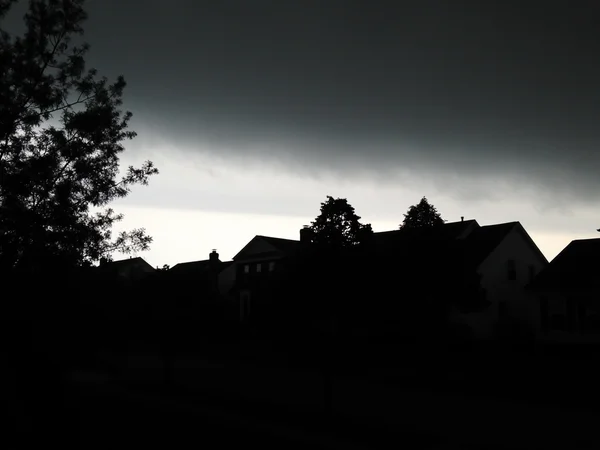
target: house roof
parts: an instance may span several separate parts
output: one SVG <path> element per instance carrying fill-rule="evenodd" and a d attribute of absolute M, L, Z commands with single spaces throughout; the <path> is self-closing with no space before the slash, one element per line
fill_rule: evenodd
<path fill-rule="evenodd" d="M 300 241 L 296 240 L 272 237 L 259 235 L 260 236 L 256 236 L 261 238 L 276 248 L 280 251 L 286 254 L 291 254 L 297 251 L 300 247 Z"/>
<path fill-rule="evenodd" d="M 286 239 L 260 235 L 257 235 L 249 241 L 233 258 L 233 260 L 237 260 L 252 244 L 257 242 L 258 239 L 266 243 L 277 251 L 281 253 L 286 256 L 290 256 L 295 254 L 300 248 L 300 241 L 298 240 Z"/>
<path fill-rule="evenodd" d="M 447 223 L 442 226 L 434 228 L 426 228 L 414 230 L 396 230 L 373 233 L 375 244 L 378 248 L 383 249 L 387 247 L 392 247 L 396 250 L 398 245 L 406 244 L 415 239 L 430 238 L 443 239 L 456 239 L 471 226 L 479 226 L 475 220 L 468 220 L 464 221 Z M 278 250 L 286 255 L 293 255 L 301 248 L 299 240 L 279 238 L 261 235 L 257 235 L 252 240 L 260 238 Z"/>
<path fill-rule="evenodd" d="M 457 239 L 470 227 L 479 227 L 478 223 L 474 220 L 446 223 L 443 225 L 435 227 L 405 230 L 397 230 L 374 233 L 374 240 L 376 247 L 380 250 L 393 250 L 406 249 L 415 245 L 422 246 L 426 241 L 429 245 L 434 242 L 438 245 L 442 243 L 448 243 Z"/>
<path fill-rule="evenodd" d="M 99 267 L 105 269 L 119 269 L 130 266 L 132 267 L 136 266 L 143 267 L 149 271 L 154 271 L 155 269 L 141 257 L 135 257 L 133 258 L 129 258 L 121 260 L 113 261 L 108 262 L 100 265 Z"/>
<path fill-rule="evenodd" d="M 206 260 L 194 261 L 182 263 L 178 263 L 169 269 L 169 273 L 177 275 L 189 275 L 203 273 L 208 271 L 211 267 L 211 263 L 210 258 Z M 224 269 L 233 262 L 223 262 L 218 259 L 216 268 L 220 271 Z"/>
<path fill-rule="evenodd" d="M 531 289 L 538 290 L 576 290 L 585 289 L 598 286 L 598 275 L 600 271 L 600 238 L 575 240 L 568 244 L 536 277 L 530 286 Z"/>
<path fill-rule="evenodd" d="M 457 269 L 462 266 L 460 250 L 463 239 L 459 239 L 468 229 L 480 227 L 474 219 L 469 221 L 453 222 L 435 227 L 374 233 L 375 248 L 379 258 L 386 264 L 392 259 L 395 267 L 402 267 L 402 270 L 414 271 L 419 272 L 424 266 L 429 271 L 451 267 Z"/>
<path fill-rule="evenodd" d="M 115 277 L 136 278 L 148 276 L 156 272 L 156 269 L 139 256 L 134 258 L 131 258 L 103 263 L 99 266 L 95 268 L 97 274 L 104 276 Z"/>
<path fill-rule="evenodd" d="M 469 220 L 445 223 L 443 227 L 442 226 L 438 234 L 446 238 L 458 239 L 469 227 L 474 227 L 478 228 L 480 227 L 477 221 L 473 219 Z"/>
<path fill-rule="evenodd" d="M 519 222 L 509 222 L 507 223 L 481 226 L 473 230 L 460 244 L 461 251 L 466 263 L 475 267 L 480 265 L 516 226 L 520 225 Z"/>
<path fill-rule="evenodd" d="M 541 261 L 547 263 L 546 259 L 519 222 L 515 221 L 505 223 L 481 226 L 474 220 L 448 223 L 438 227 L 404 231 L 393 231 L 381 233 L 375 233 L 375 241 L 379 250 L 387 250 L 391 253 L 410 254 L 410 258 L 429 260 L 433 257 L 442 264 L 462 264 L 467 267 L 478 268 L 485 260 L 501 243 L 512 230 L 516 229 L 520 231 L 538 255 Z"/>
<path fill-rule="evenodd" d="M 441 263 L 456 264 L 460 263 L 472 267 L 478 267 L 496 248 L 515 227 L 522 232 L 545 263 L 548 262 L 518 221 L 492 225 L 480 226 L 476 220 L 462 220 L 455 222 L 450 222 L 436 227 L 404 230 L 396 230 L 374 233 L 373 238 L 376 250 L 381 257 L 385 258 L 403 255 L 407 261 L 432 261 L 432 258 Z M 259 235 L 253 239 L 261 239 L 285 255 L 293 255 L 301 248 L 299 240 L 284 239 Z"/>
<path fill-rule="evenodd" d="M 189 262 L 179 263 L 170 268 L 169 271 L 172 273 L 179 272 L 183 273 L 194 272 L 201 272 L 209 269 L 210 265 L 210 260 L 206 260 L 194 261 Z"/>

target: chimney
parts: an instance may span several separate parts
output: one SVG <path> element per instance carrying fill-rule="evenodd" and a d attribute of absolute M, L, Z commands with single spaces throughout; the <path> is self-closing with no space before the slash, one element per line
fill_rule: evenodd
<path fill-rule="evenodd" d="M 303 244 L 307 244 L 311 243 L 313 235 L 313 233 L 309 225 L 304 225 L 302 229 L 300 231 L 300 242 Z"/>
<path fill-rule="evenodd" d="M 212 263 L 219 262 L 220 262 L 219 258 L 219 254 L 218 254 L 216 249 L 213 249 L 211 253 L 209 255 L 209 259 Z"/>
<path fill-rule="evenodd" d="M 464 222 L 464 216 L 461 216 L 461 222 Z"/>
<path fill-rule="evenodd" d="M 104 266 L 108 262 L 107 258 L 103 257 L 101 257 L 99 263 L 100 266 Z"/>

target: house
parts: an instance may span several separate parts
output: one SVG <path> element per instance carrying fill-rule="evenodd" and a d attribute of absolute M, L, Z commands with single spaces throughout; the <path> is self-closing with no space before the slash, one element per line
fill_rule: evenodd
<path fill-rule="evenodd" d="M 253 311 L 265 307 L 269 300 L 270 288 L 273 284 L 276 277 L 284 271 L 292 258 L 297 255 L 301 248 L 301 242 L 307 242 L 309 229 L 305 226 L 301 231 L 301 240 L 286 239 L 257 235 L 233 257 L 233 264 L 223 275 L 222 285 L 227 286 L 230 280 L 234 280 L 229 291 L 230 298 L 239 306 L 239 316 L 241 321 L 247 321 Z"/>
<path fill-rule="evenodd" d="M 97 272 L 102 276 L 120 280 L 121 281 L 138 281 L 146 277 L 155 273 L 156 269 L 154 268 L 141 257 L 129 257 L 131 258 L 115 261 L 107 261 L 106 259 L 102 259 L 98 267 Z"/>
<path fill-rule="evenodd" d="M 546 258 L 519 222 L 506 223 L 475 227 L 461 242 L 461 253 L 464 261 L 474 267 L 481 278 L 481 284 L 485 291 L 489 307 L 480 312 L 466 315 L 456 313 L 455 318 L 471 327 L 476 337 L 490 338 L 497 334 L 510 334 L 533 331 L 536 315 L 525 287 L 549 264 Z"/>
<path fill-rule="evenodd" d="M 512 327 L 516 324 L 533 327 L 534 315 L 525 286 L 549 263 L 520 223 L 516 222 L 482 226 L 474 220 L 462 220 L 458 222 L 447 223 L 438 227 L 416 230 L 375 233 L 375 241 L 378 256 L 393 267 L 398 279 L 404 272 L 408 279 L 416 275 L 415 271 L 428 273 L 429 277 L 446 278 L 445 282 L 452 281 L 452 277 L 459 277 L 463 274 L 476 273 L 479 277 L 488 307 L 480 311 L 466 313 L 455 309 L 451 314 L 452 320 L 469 326 L 477 338 L 491 338 L 503 327 Z M 444 277 L 444 272 L 452 272 L 451 277 Z"/>
<path fill-rule="evenodd" d="M 203 292 L 208 291 L 215 293 L 219 293 L 219 274 L 233 263 L 231 262 L 224 262 L 219 259 L 219 255 L 214 248 L 206 260 L 193 261 L 182 263 L 178 263 L 168 270 L 170 278 L 175 281 L 180 285 L 185 285 L 186 289 L 189 286 L 197 291 L 202 290 Z"/>
<path fill-rule="evenodd" d="M 547 267 L 536 276 L 528 289 L 531 294 L 536 312 L 536 339 L 543 342 L 574 343 L 600 343 L 600 275 L 600 238 L 590 239 L 574 240 L 553 259 Z"/>
<path fill-rule="evenodd" d="M 125 318 L 129 314 L 135 312 L 144 302 L 145 298 L 139 294 L 138 288 L 148 283 L 157 273 L 156 269 L 140 257 L 131 257 L 127 259 L 113 261 L 101 260 L 99 266 L 91 268 L 85 276 L 81 276 L 78 281 L 80 286 L 86 286 L 84 298 L 95 308 L 99 308 L 111 318 Z M 93 289 L 88 288 L 93 285 Z"/>
<path fill-rule="evenodd" d="M 406 232 L 395 231 L 375 233 L 374 246 L 363 252 L 354 252 L 331 266 L 330 262 L 323 261 L 324 255 L 315 255 L 310 251 L 311 231 L 307 225 L 300 230 L 300 240 L 283 239 L 257 235 L 233 258 L 235 264 L 225 272 L 235 273 L 235 280 L 231 298 L 239 307 L 240 320 L 245 321 L 250 317 L 251 310 L 255 313 L 257 308 L 267 308 L 269 301 L 278 300 L 269 297 L 274 291 L 273 287 L 281 283 L 302 283 L 301 277 L 321 275 L 321 268 L 326 267 L 332 271 L 327 279 L 340 279 L 350 278 L 357 287 L 348 292 L 341 310 L 336 312 L 336 316 L 356 317 L 360 315 L 360 302 L 355 302 L 353 297 L 360 296 L 363 302 L 370 302 L 377 291 L 368 283 L 377 283 L 381 280 L 399 279 L 399 273 L 388 263 L 390 259 L 401 260 L 397 255 L 410 251 L 421 254 L 426 242 L 429 246 L 438 245 L 443 241 L 451 242 L 463 238 L 479 225 L 474 220 L 447 224 L 431 233 L 428 229 Z M 310 289 L 320 291 L 318 281 L 312 280 Z M 378 268 L 386 266 L 389 273 L 377 273 Z M 297 276 L 283 278 L 293 271 Z M 272 312 L 277 303 L 268 306 Z M 278 296 L 284 295 L 285 287 L 284 291 L 278 290 Z M 392 298 L 383 293 L 385 300 Z M 359 289 L 358 279 L 363 280 Z M 287 299 L 294 298 L 293 292 Z M 313 259 L 319 257 L 319 262 Z"/>
<path fill-rule="evenodd" d="M 220 301 L 222 296 L 221 274 L 229 268 L 233 262 L 224 262 L 219 259 L 219 254 L 214 248 L 209 255 L 209 259 L 180 263 L 175 265 L 166 271 L 164 281 L 169 292 L 164 293 L 170 297 L 172 303 L 176 304 L 181 311 L 187 311 L 196 310 L 211 301 Z"/>
<path fill-rule="evenodd" d="M 459 298 L 474 297 L 479 294 L 475 270 L 467 271 L 461 263 L 458 244 L 480 225 L 474 220 L 463 220 L 429 228 L 397 230 L 373 233 L 373 248 L 365 254 L 365 265 L 357 261 L 352 264 L 359 270 L 350 268 L 348 272 L 354 272 L 352 279 L 357 281 L 356 294 L 362 297 L 362 304 L 355 302 L 345 302 L 355 310 L 350 313 L 353 328 L 359 327 L 358 333 L 381 334 L 389 337 L 397 335 L 419 339 L 429 337 L 435 339 L 434 335 L 441 331 L 447 315 L 444 311 Z M 347 300 L 353 300 L 357 295 L 353 295 Z"/>
<path fill-rule="evenodd" d="M 412 313 L 410 306 L 424 302 L 423 293 L 429 293 L 433 296 L 451 296 L 468 290 L 476 278 L 481 285 L 488 307 L 477 311 L 456 308 L 451 313 L 452 320 L 469 326 L 476 337 L 491 338 L 501 331 L 513 333 L 517 324 L 525 329 L 534 326 L 535 314 L 525 286 L 549 263 L 519 221 L 482 226 L 475 220 L 462 220 L 437 227 L 412 230 L 398 230 L 374 233 L 373 246 L 364 252 L 358 252 L 335 271 L 357 285 L 355 291 L 347 294 L 339 312 L 351 304 L 356 311 L 349 316 L 365 317 L 370 306 L 378 302 L 383 308 L 377 313 L 379 306 L 375 306 L 373 319 L 394 322 L 400 316 Z M 296 262 L 303 260 L 299 255 L 312 255 L 305 249 L 310 248 L 310 227 L 300 229 L 300 240 L 295 240 L 256 236 L 233 258 L 233 264 L 227 270 L 234 281 L 230 292 L 232 301 L 239 305 L 240 320 L 248 320 L 252 311 L 268 304 L 270 287 L 276 284 L 281 274 L 291 270 Z M 358 303 L 353 300 L 357 295 L 362 299 Z"/>

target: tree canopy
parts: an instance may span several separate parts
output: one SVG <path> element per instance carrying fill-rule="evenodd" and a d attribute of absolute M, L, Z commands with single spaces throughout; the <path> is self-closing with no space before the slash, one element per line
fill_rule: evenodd
<path fill-rule="evenodd" d="M 117 251 L 128 253 L 147 249 L 152 240 L 143 228 L 121 233 L 113 238 L 112 226 L 124 217 L 107 206 L 114 200 L 128 195 L 134 184 L 147 184 L 149 176 L 159 173 L 150 160 L 136 168 L 132 166 L 120 174 L 119 156 L 124 150 L 123 142 L 135 137 L 136 133 L 127 129 L 132 114 L 121 110 L 123 92 L 126 84 L 122 75 L 110 84 L 106 77 L 99 77 L 95 69 L 86 69 L 85 58 L 90 46 L 80 43 L 86 14 L 83 0 L 31 0 L 25 18 L 24 36 L 12 36 L 4 31 L 0 31 L 0 268 L 30 270 L 55 264 L 73 266 L 88 265 Z M 14 1 L 0 0 L 0 21 L 5 17 Z"/>
<path fill-rule="evenodd" d="M 336 249 L 352 247 L 361 244 L 366 244 L 373 234 L 372 228 L 370 224 L 360 224 L 361 217 L 357 215 L 354 208 L 348 203 L 347 199 L 327 196 L 327 200 L 321 204 L 320 213 L 312 223 L 311 228 L 313 235 L 312 242 L 318 245 Z"/>
<path fill-rule="evenodd" d="M 424 195 L 418 204 L 410 206 L 406 214 L 404 214 L 404 221 L 399 225 L 400 230 L 426 228 L 442 225 L 446 222 L 434 206 L 430 203 Z"/>

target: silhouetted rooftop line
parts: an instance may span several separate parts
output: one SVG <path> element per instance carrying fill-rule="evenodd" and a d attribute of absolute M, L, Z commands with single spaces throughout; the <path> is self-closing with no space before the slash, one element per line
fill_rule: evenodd
<path fill-rule="evenodd" d="M 177 274 L 200 273 L 208 271 L 211 269 L 211 264 L 215 264 L 213 265 L 220 270 L 221 270 L 234 262 L 228 260 L 227 262 L 218 260 L 214 261 L 208 259 L 206 260 L 194 261 L 179 263 L 173 266 L 169 271 L 171 273 Z"/>
<path fill-rule="evenodd" d="M 481 226 L 472 231 L 461 244 L 466 260 L 470 265 L 478 266 L 494 251 L 519 222 L 508 222 L 506 223 Z"/>
<path fill-rule="evenodd" d="M 589 239 L 572 240 L 550 263 L 545 269 L 540 272 L 531 285 L 529 289 L 540 290 L 552 290 L 557 289 L 574 290 L 585 289 L 588 287 L 600 285 L 600 238 L 593 238 Z"/>

